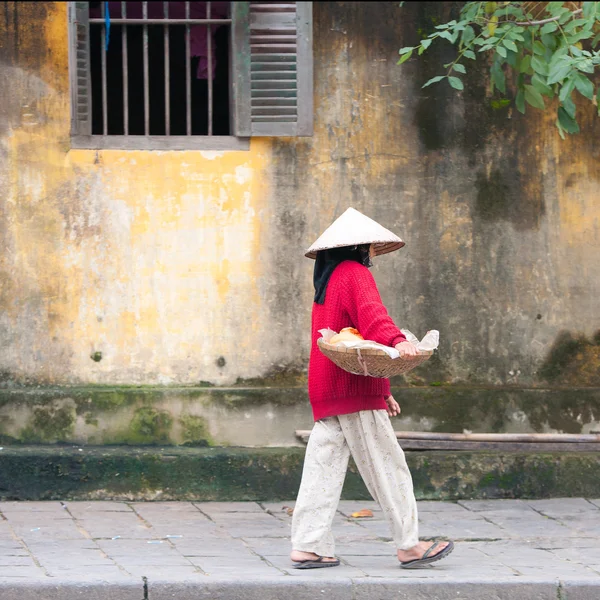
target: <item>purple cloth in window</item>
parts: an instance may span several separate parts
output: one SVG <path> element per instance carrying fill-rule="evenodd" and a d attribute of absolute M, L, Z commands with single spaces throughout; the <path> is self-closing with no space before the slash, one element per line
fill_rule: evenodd
<path fill-rule="evenodd" d="M 190 52 L 192 56 L 199 58 L 196 74 L 197 79 L 208 79 L 208 25 L 191 25 L 190 30 Z M 169 1 L 168 6 L 168 19 L 186 19 L 185 2 Z M 230 2 L 211 2 L 211 18 L 219 19 L 228 18 Z M 197 19 L 207 18 L 207 2 L 198 2 L 190 1 L 190 18 Z M 139 19 L 143 18 L 142 1 L 126 1 L 126 17 Z M 163 1 L 148 1 L 148 18 L 157 19 L 164 19 Z M 121 1 L 108 2 L 111 20 L 121 18 Z M 212 25 L 211 29 L 212 47 L 212 74 L 214 79 L 216 68 L 215 33 L 219 25 Z M 90 18 L 101 18 L 101 6 L 94 6 L 90 11 Z"/>

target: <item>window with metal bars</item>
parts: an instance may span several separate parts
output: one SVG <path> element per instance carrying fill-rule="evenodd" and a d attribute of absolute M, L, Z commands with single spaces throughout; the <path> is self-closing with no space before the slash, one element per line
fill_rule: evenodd
<path fill-rule="evenodd" d="M 242 149 L 248 147 L 248 138 L 255 136 L 312 136 L 312 7 L 310 2 L 129 2 L 69 2 L 69 35 L 72 111 L 72 146 L 84 148 L 180 149 Z"/>

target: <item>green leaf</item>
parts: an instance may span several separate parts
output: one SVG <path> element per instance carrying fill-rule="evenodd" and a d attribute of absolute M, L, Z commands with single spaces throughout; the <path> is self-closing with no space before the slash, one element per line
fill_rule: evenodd
<path fill-rule="evenodd" d="M 594 84 L 585 76 L 578 72 L 575 78 L 575 88 L 585 97 L 592 100 L 594 95 Z"/>
<path fill-rule="evenodd" d="M 457 90 L 463 90 L 464 88 L 463 82 L 462 82 L 459 78 L 450 76 L 448 79 L 449 82 L 452 87 Z"/>
<path fill-rule="evenodd" d="M 494 62 L 492 66 L 490 71 L 493 84 L 503 93 L 507 92 L 506 91 L 505 80 L 505 76 L 504 72 L 501 67 L 500 63 Z"/>
<path fill-rule="evenodd" d="M 557 39 L 554 35 L 550 34 L 545 34 L 541 36 L 541 41 L 544 45 L 547 48 L 552 51 L 556 50 L 557 44 Z"/>
<path fill-rule="evenodd" d="M 533 45 L 533 52 L 536 54 L 543 56 L 546 52 L 546 46 L 540 41 L 536 40 Z"/>
<path fill-rule="evenodd" d="M 545 104 L 543 98 L 541 94 L 534 86 L 530 85 L 525 85 L 525 89 L 524 96 L 526 101 L 533 107 L 541 109 L 545 109 Z"/>
<path fill-rule="evenodd" d="M 582 56 L 583 55 L 583 51 L 579 48 L 577 46 L 571 45 L 570 48 L 571 53 L 575 56 L 578 57 Z"/>
<path fill-rule="evenodd" d="M 520 89 L 516 96 L 515 103 L 516 107 L 519 112 L 523 114 L 525 113 L 524 91 Z"/>
<path fill-rule="evenodd" d="M 404 47 L 399 50 L 399 54 L 402 55 L 406 54 L 407 53 L 412 53 L 412 52 L 414 49 L 414 47 Z"/>
<path fill-rule="evenodd" d="M 587 19 L 575 19 L 571 21 L 563 28 L 564 33 L 569 33 L 569 34 L 574 32 L 578 27 L 582 27 L 587 23 Z"/>
<path fill-rule="evenodd" d="M 557 30 L 558 26 L 556 22 L 551 22 L 544 25 L 543 25 L 540 31 L 541 34 L 544 35 L 550 33 L 551 33 Z"/>
<path fill-rule="evenodd" d="M 439 35 L 441 37 L 446 39 L 452 43 L 456 42 L 455 41 L 455 37 L 448 31 L 441 31 Z"/>
<path fill-rule="evenodd" d="M 575 65 L 577 69 L 577 70 L 588 73 L 594 73 L 594 62 L 590 59 L 585 59 L 587 60 L 582 60 L 578 61 Z"/>
<path fill-rule="evenodd" d="M 507 52 L 505 48 L 501 46 L 497 46 L 496 48 L 496 52 L 501 56 L 504 58 L 508 57 L 507 56 Z"/>
<path fill-rule="evenodd" d="M 590 31 L 581 31 L 577 33 L 572 35 L 567 36 L 568 43 L 570 44 L 574 44 L 580 41 L 581 40 L 588 39 L 594 36 L 594 32 Z"/>
<path fill-rule="evenodd" d="M 466 72 L 466 68 L 461 64 L 458 63 L 454 65 L 453 70 L 460 73 L 465 74 Z"/>
<path fill-rule="evenodd" d="M 518 50 L 516 44 L 512 40 L 504 38 L 503 42 L 504 46 L 510 50 L 514 52 L 518 52 Z"/>
<path fill-rule="evenodd" d="M 575 85 L 575 81 L 574 77 L 571 77 L 565 81 L 562 86 L 559 93 L 559 101 L 564 102 L 566 98 L 570 96 L 574 89 Z"/>
<path fill-rule="evenodd" d="M 562 102 L 562 106 L 568 115 L 574 119 L 575 117 L 576 111 L 576 107 L 572 99 L 573 98 L 569 96 Z"/>
<path fill-rule="evenodd" d="M 431 44 L 433 40 L 431 39 L 426 38 L 422 40 L 421 41 L 421 46 L 425 49 L 427 49 Z"/>
<path fill-rule="evenodd" d="M 531 78 L 531 82 L 534 87 L 543 95 L 548 96 L 546 97 L 552 98 L 555 94 L 554 90 L 549 86 L 536 74 Z"/>
<path fill-rule="evenodd" d="M 547 77 L 549 73 L 549 68 L 547 63 L 543 60 L 536 56 L 533 56 L 531 60 L 531 65 L 534 71 L 539 74 L 543 76 Z"/>
<path fill-rule="evenodd" d="M 528 73 L 531 67 L 532 56 L 528 54 L 524 56 L 520 62 L 519 67 L 519 71 L 522 73 Z"/>
<path fill-rule="evenodd" d="M 564 7 L 564 2 L 558 2 L 554 1 L 556 2 L 548 2 L 546 8 L 546 9 L 550 14 L 552 16 L 556 16 L 557 12 Z"/>
<path fill-rule="evenodd" d="M 470 50 L 465 50 L 463 54 L 463 56 L 472 60 L 476 60 L 476 56 L 474 52 Z"/>
<path fill-rule="evenodd" d="M 566 62 L 560 62 L 553 68 L 551 68 L 549 74 L 547 82 L 548 85 L 559 82 L 565 79 L 572 70 L 572 66 Z"/>
<path fill-rule="evenodd" d="M 426 82 L 426 83 L 421 87 L 424 88 L 432 84 L 440 81 L 446 78 L 446 76 L 435 76 Z"/>
<path fill-rule="evenodd" d="M 595 16 L 596 12 L 596 2 L 583 2 L 583 17 L 586 19 Z"/>
<path fill-rule="evenodd" d="M 476 35 L 474 29 L 469 25 L 467 26 L 466 26 L 462 33 L 462 37 L 461 38 L 463 45 L 468 46 L 471 41 L 474 40 Z"/>
<path fill-rule="evenodd" d="M 412 48 L 410 51 L 402 55 L 397 64 L 400 65 L 409 60 L 412 54 Z"/>
<path fill-rule="evenodd" d="M 568 114 L 563 107 L 559 107 L 558 112 L 558 120 L 562 128 L 567 132 L 572 134 L 575 133 L 579 133 L 580 129 L 575 119 Z"/>
<path fill-rule="evenodd" d="M 548 62 L 550 71 L 560 62 L 568 58 L 568 47 L 562 46 L 556 50 L 552 55 Z"/>

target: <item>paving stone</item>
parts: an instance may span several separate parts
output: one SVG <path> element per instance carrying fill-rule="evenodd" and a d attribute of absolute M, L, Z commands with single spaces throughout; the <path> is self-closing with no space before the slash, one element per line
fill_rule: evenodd
<path fill-rule="evenodd" d="M 92 569 L 88 566 L 75 565 L 53 566 L 46 569 L 49 575 L 56 578 L 68 578 L 68 579 L 105 581 L 119 579 L 129 579 L 131 575 L 123 572 L 117 565 L 111 564 L 106 565 L 97 565 Z"/>
<path fill-rule="evenodd" d="M 194 512 L 200 514 L 199 508 L 193 502 L 177 501 L 168 501 L 164 502 L 159 502 L 155 503 L 151 502 L 136 502 L 129 505 L 131 508 L 137 512 L 145 512 L 163 515 L 167 513 Z M 200 507 L 203 503 L 197 503 Z"/>
<path fill-rule="evenodd" d="M 251 550 L 243 543 L 242 539 L 232 539 L 226 542 L 207 540 L 209 541 L 198 540 L 175 540 L 174 543 L 178 551 L 184 556 L 222 556 L 241 555 L 252 555 Z"/>
<path fill-rule="evenodd" d="M 532 511 L 531 515 L 524 516 L 520 513 L 515 513 L 508 511 L 487 511 L 485 515 L 486 520 L 490 521 L 505 531 L 513 537 L 529 538 L 530 537 L 569 537 L 578 536 L 575 531 L 563 525 L 557 521 L 540 515 Z"/>
<path fill-rule="evenodd" d="M 583 498 L 552 498 L 554 499 L 534 500 L 526 500 L 525 502 L 535 510 L 550 516 L 560 518 L 566 515 L 576 515 L 588 513 L 592 513 L 597 510 L 600 514 L 600 509 Z"/>
<path fill-rule="evenodd" d="M 518 499 L 500 499 L 498 500 L 459 500 L 458 504 L 471 511 L 476 512 L 485 512 L 492 511 L 496 512 L 505 511 L 509 511 L 516 512 L 523 511 L 527 513 L 534 512 L 532 508 L 525 501 Z"/>
<path fill-rule="evenodd" d="M 28 523 L 10 524 L 16 536 L 26 541 L 27 543 L 42 540 L 46 541 L 63 540 L 76 540 L 85 539 L 84 535 L 71 520 L 60 524 L 54 523 L 45 524 L 46 522 L 35 519 Z"/>
<path fill-rule="evenodd" d="M 432 513 L 440 515 L 449 513 L 454 515 L 458 515 L 465 517 L 470 511 L 459 503 L 452 502 L 432 501 L 419 501 L 417 504 L 417 509 L 419 514 L 424 513 Z"/>
<path fill-rule="evenodd" d="M 129 571 L 129 567 L 138 566 L 189 566 L 191 562 L 182 555 L 178 553 L 171 552 L 162 554 L 139 554 L 112 556 L 112 558 L 117 564 Z"/>
<path fill-rule="evenodd" d="M 12 502 L 0 502 L 0 512 L 8 514 L 17 512 L 34 513 L 42 512 L 47 513 L 47 512 L 54 513 L 65 510 L 60 502 L 54 501 L 42 501 L 38 502 L 18 501 L 14 501 Z"/>
<path fill-rule="evenodd" d="M 464 519 L 460 518 L 448 518 L 447 513 L 442 513 L 441 517 L 437 517 L 433 514 L 422 513 L 419 520 L 419 529 L 420 537 L 425 538 L 432 538 L 441 537 L 456 540 L 479 539 L 500 539 L 505 537 L 505 531 L 495 524 L 485 520 L 483 517 L 476 516 L 472 513 L 473 517 Z"/>
<path fill-rule="evenodd" d="M 136 600 L 143 598 L 142 577 L 149 577 L 150 599 L 197 600 L 303 600 L 349 598 L 364 600 L 451 600 L 547 600 L 558 597 L 558 580 L 570 584 L 568 600 L 598 600 L 600 596 L 600 525 L 597 506 L 580 498 L 558 501 L 466 501 L 462 503 L 419 502 L 421 536 L 448 536 L 456 539 L 499 540 L 458 542 L 454 554 L 425 570 L 401 570 L 398 565 L 389 527 L 374 503 L 351 502 L 341 506 L 341 510 L 375 509 L 373 519 L 348 519 L 340 511 L 332 524 L 341 567 L 306 571 L 294 569 L 289 558 L 291 518 L 285 514 L 273 516 L 256 503 L 204 503 L 216 524 L 205 517 L 192 503 L 136 503 L 134 507 L 144 521 L 124 503 L 75 503 L 74 511 L 82 516 L 76 521 L 62 518 L 56 503 L 9 504 L 14 525 L 44 569 L 37 567 L 25 548 L 13 538 L 8 521 L 0 521 L 0 600 L 55 600 L 129 600 L 134 590 Z M 118 539 L 85 537 L 86 527 L 96 533 L 123 535 Z M 262 505 L 270 510 L 291 503 L 269 503 Z M 30 531 L 43 521 L 40 531 Z M 165 539 L 167 534 L 184 536 Z"/>
<path fill-rule="evenodd" d="M 5 578 L 9 577 L 14 578 L 35 578 L 46 577 L 45 571 L 42 569 L 34 565 L 30 565 L 28 566 L 0 566 L 0 578 Z"/>
<path fill-rule="evenodd" d="M 265 512 L 259 504 L 255 502 L 194 502 L 193 505 L 203 512 L 210 515 L 224 513 L 246 513 L 250 512 L 255 513 L 263 513 Z"/>
<path fill-rule="evenodd" d="M 577 547 L 573 548 L 560 548 L 551 550 L 552 553 L 561 559 L 583 564 L 587 564 L 595 567 L 600 565 L 600 547 L 594 547 L 586 548 Z"/>
<path fill-rule="evenodd" d="M 24 567 L 34 567 L 36 566 L 33 560 L 30 556 L 25 555 L 17 556 L 5 555 L 0 553 L 0 568 L 7 567 L 19 566 Z"/>
<path fill-rule="evenodd" d="M 97 546 L 103 550 L 109 556 L 126 556 L 139 554 L 140 555 L 167 555 L 178 554 L 178 549 L 167 540 L 124 539 L 109 540 L 109 539 L 96 540 Z M 149 541 L 157 543 L 148 543 Z"/>
<path fill-rule="evenodd" d="M 122 502 L 102 501 L 73 501 L 64 503 L 69 512 L 73 513 L 76 512 L 79 514 L 86 514 L 98 512 L 133 512 L 132 508 L 127 504 Z"/>
<path fill-rule="evenodd" d="M 267 554 L 272 556 L 277 555 L 288 556 L 291 551 L 291 542 L 289 538 L 252 537 L 242 538 L 246 545 L 250 547 L 250 549 L 258 554 L 263 555 Z"/>
<path fill-rule="evenodd" d="M 379 540 L 371 541 L 360 540 L 353 543 L 336 543 L 336 555 L 341 557 L 364 556 L 396 556 L 396 548 L 393 542 L 388 542 Z"/>
<path fill-rule="evenodd" d="M 171 581 L 175 580 L 180 581 L 195 581 L 196 585 L 205 583 L 208 576 L 196 567 L 189 564 L 185 566 L 173 566 L 166 568 L 161 568 L 153 565 L 150 569 L 146 566 L 128 566 L 126 571 L 137 577 L 147 577 L 149 586 L 158 581 Z"/>

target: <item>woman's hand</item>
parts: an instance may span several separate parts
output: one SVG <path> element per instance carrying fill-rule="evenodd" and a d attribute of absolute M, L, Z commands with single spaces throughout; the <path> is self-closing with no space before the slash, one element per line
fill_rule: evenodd
<path fill-rule="evenodd" d="M 418 350 L 411 342 L 405 341 L 396 345 L 395 348 L 400 352 L 401 356 L 414 356 L 418 355 Z"/>
<path fill-rule="evenodd" d="M 387 412 L 390 417 L 399 415 L 401 412 L 401 408 L 392 395 L 389 395 L 385 400 L 387 404 Z"/>

